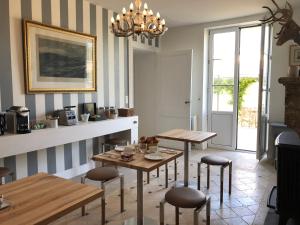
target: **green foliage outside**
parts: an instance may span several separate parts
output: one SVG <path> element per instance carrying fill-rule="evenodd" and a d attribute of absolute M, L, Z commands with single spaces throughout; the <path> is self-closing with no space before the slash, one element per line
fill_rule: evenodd
<path fill-rule="evenodd" d="M 218 79 L 214 79 L 214 85 L 218 85 L 216 86 L 214 86 L 214 94 L 220 95 L 226 93 L 231 96 L 231 98 L 228 103 L 232 105 L 234 101 L 234 80 L 231 78 L 227 79 L 221 78 L 216 78 Z M 258 78 L 248 77 L 241 77 L 239 81 L 239 87 L 238 106 L 238 111 L 240 115 L 240 109 L 241 111 L 244 101 L 244 97 L 249 86 L 250 86 L 258 81 Z"/>

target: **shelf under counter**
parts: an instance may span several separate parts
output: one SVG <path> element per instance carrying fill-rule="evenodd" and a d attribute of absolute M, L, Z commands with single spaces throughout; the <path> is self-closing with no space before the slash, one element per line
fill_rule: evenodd
<path fill-rule="evenodd" d="M 17 155 L 37 150 L 44 149 L 52 147 L 89 139 L 119 132 L 127 130 L 131 130 L 131 141 L 137 141 L 138 131 L 138 116 L 131 117 L 119 117 L 115 119 L 104 120 L 100 121 L 92 121 L 85 123 L 80 121 L 77 125 L 71 126 L 60 126 L 57 128 L 49 128 L 38 130 L 32 130 L 32 132 L 27 134 L 6 134 L 0 137 L 0 158 L 9 157 L 7 156 Z"/>

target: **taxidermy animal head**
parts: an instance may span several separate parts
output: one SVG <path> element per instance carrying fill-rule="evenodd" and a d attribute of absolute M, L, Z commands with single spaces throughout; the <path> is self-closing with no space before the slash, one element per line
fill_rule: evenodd
<path fill-rule="evenodd" d="M 289 40 L 292 40 L 299 45 L 300 45 L 300 28 L 298 24 L 292 19 L 293 15 L 293 11 L 292 7 L 289 2 L 287 2 L 285 8 L 280 8 L 276 2 L 274 1 L 276 0 L 271 0 L 274 4 L 276 6 L 276 10 L 274 11 L 270 8 L 266 6 L 263 6 L 263 8 L 267 9 L 271 15 L 271 16 L 265 19 L 261 20 L 262 24 L 268 23 L 272 24 L 276 22 L 277 22 L 282 26 L 280 31 L 276 34 L 275 39 L 277 39 L 277 43 L 276 44 L 280 46 L 282 45 Z"/>

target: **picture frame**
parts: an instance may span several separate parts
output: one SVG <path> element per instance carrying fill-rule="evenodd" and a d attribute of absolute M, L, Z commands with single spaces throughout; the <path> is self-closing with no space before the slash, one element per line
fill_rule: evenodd
<path fill-rule="evenodd" d="M 298 45 L 294 45 L 290 46 L 290 66 L 300 66 L 300 46 Z"/>
<path fill-rule="evenodd" d="M 42 93 L 60 93 L 83 92 L 93 92 L 97 91 L 96 72 L 96 36 L 76 32 L 58 27 L 46 25 L 35 21 L 23 20 L 24 51 L 25 75 L 25 90 L 27 94 Z"/>

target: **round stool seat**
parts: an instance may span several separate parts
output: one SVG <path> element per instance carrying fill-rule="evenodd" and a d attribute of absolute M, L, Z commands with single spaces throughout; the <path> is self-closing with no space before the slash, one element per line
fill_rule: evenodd
<path fill-rule="evenodd" d="M 117 169 L 113 167 L 98 167 L 96 168 L 91 170 L 87 172 L 86 177 L 87 178 L 91 180 L 98 181 L 106 181 L 110 180 L 119 176 L 119 173 Z"/>
<path fill-rule="evenodd" d="M 11 174 L 11 172 L 8 168 L 4 167 L 0 167 L 0 177 L 4 177 L 7 176 Z"/>
<path fill-rule="evenodd" d="M 176 207 L 183 208 L 195 208 L 203 206 L 206 202 L 206 197 L 204 193 L 200 191 L 191 188 L 185 187 L 179 187 L 177 188 L 173 188 L 166 193 L 165 198 L 166 202 Z"/>
<path fill-rule="evenodd" d="M 201 158 L 201 162 L 204 163 L 211 165 L 225 166 L 229 164 L 230 162 L 230 160 L 226 158 L 218 156 L 210 155 L 206 155 L 208 156 L 205 156 Z"/>

